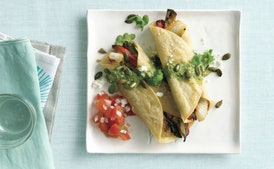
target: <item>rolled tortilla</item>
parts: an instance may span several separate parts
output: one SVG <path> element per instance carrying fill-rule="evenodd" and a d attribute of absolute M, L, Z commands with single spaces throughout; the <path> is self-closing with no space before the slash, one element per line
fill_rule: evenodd
<path fill-rule="evenodd" d="M 198 121 L 203 121 L 206 117 L 208 113 L 209 109 L 211 109 L 214 103 L 208 98 L 207 91 L 204 85 L 203 85 L 201 98 L 200 99 L 197 106 L 196 107 L 194 113 L 195 111 L 196 116 Z M 189 32 L 188 28 L 187 30 L 187 25 L 183 22 L 179 20 L 177 20 L 175 21 L 167 27 L 164 29 L 166 29 L 174 33 L 180 37 L 188 44 L 189 48 L 192 48 L 192 43 L 191 38 Z"/>
<path fill-rule="evenodd" d="M 163 67 L 165 68 L 168 63 L 172 62 L 176 63 L 187 62 L 191 60 L 194 54 L 191 46 L 182 38 L 173 32 L 162 28 L 156 27 L 153 23 L 150 27 L 155 43 L 157 51 Z M 196 79 L 192 78 L 185 80 L 180 80 L 176 78 L 168 78 L 168 83 L 170 87 L 172 95 L 179 111 L 182 119 L 184 123 L 189 122 L 188 118 L 194 111 L 197 105 L 202 94 L 202 82 Z"/>
<path fill-rule="evenodd" d="M 140 117 L 149 129 L 156 140 L 160 143 L 168 143 L 178 139 L 171 131 L 165 122 L 165 119 L 162 105 L 158 97 L 150 86 L 144 83 L 145 87 L 141 85 L 133 89 L 126 89 L 119 85 L 119 90 L 121 93 L 128 101 L 132 107 L 133 112 L 139 117 Z M 154 68 L 149 58 L 142 49 L 137 42 L 133 41 L 133 43 L 138 53 L 137 64 L 138 67 L 145 66 L 150 70 Z M 113 69 L 114 67 L 120 65 L 115 62 L 109 60 L 110 51 L 99 62 L 104 68 Z"/>

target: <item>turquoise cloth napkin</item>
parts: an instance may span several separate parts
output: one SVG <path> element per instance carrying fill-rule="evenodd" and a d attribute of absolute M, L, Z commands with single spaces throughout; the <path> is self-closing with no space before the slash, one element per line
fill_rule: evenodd
<path fill-rule="evenodd" d="M 16 94 L 22 97 L 31 103 L 35 109 L 37 114 L 37 122 L 35 128 L 31 137 L 22 145 L 16 148 L 7 150 L 0 150 L 0 169 L 54 169 L 53 159 L 51 149 L 49 144 L 46 126 L 45 121 L 41 108 L 38 78 L 37 73 L 34 52 L 29 40 L 25 39 L 18 39 L 16 40 L 12 40 L 0 42 L 0 93 Z"/>

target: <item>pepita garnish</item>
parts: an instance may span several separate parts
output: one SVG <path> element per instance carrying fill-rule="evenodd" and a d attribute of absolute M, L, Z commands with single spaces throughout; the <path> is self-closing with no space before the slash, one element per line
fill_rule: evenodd
<path fill-rule="evenodd" d="M 200 77 L 201 73 L 200 67 L 196 66 L 195 68 L 195 72 L 198 77 L 199 75 Z"/>
<path fill-rule="evenodd" d="M 219 77 L 223 76 L 222 75 L 222 71 L 219 69 L 217 69 L 216 72 Z"/>
<path fill-rule="evenodd" d="M 191 74 L 188 70 L 185 72 L 185 74 L 188 79 L 191 78 L 192 75 Z"/>
<path fill-rule="evenodd" d="M 99 79 L 103 76 L 103 72 L 101 71 L 100 71 L 96 73 L 94 77 L 95 80 Z"/>
<path fill-rule="evenodd" d="M 119 83 L 122 84 L 126 83 L 126 79 L 123 79 L 119 80 Z"/>
<path fill-rule="evenodd" d="M 101 54 L 106 54 L 107 52 L 102 48 L 101 48 L 97 51 Z"/>
<path fill-rule="evenodd" d="M 174 66 L 174 71 L 177 72 L 179 72 L 181 67 L 180 68 L 180 64 L 176 64 L 175 68 Z"/>
<path fill-rule="evenodd" d="M 130 85 L 130 88 L 134 88 L 137 84 L 138 83 L 134 82 Z"/>
<path fill-rule="evenodd" d="M 230 59 L 231 55 L 230 53 L 225 53 L 227 54 L 223 55 L 222 60 L 226 60 Z"/>
<path fill-rule="evenodd" d="M 219 108 L 222 104 L 223 100 L 218 101 L 215 105 L 215 108 Z"/>
<path fill-rule="evenodd" d="M 141 86 L 146 89 L 146 85 L 144 81 L 142 80 L 141 79 L 140 84 Z"/>
<path fill-rule="evenodd" d="M 212 72 L 216 72 L 217 68 L 213 67 L 209 67 L 206 69 Z"/>

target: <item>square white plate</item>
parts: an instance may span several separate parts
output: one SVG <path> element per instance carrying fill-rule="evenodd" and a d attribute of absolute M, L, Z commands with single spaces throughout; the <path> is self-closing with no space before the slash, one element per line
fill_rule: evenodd
<path fill-rule="evenodd" d="M 149 132 L 141 120 L 136 116 L 128 118 L 131 125 L 131 140 L 127 141 L 123 141 L 116 139 L 111 139 L 104 136 L 99 130 L 97 126 L 89 121 L 89 120 L 96 112 L 93 102 L 95 96 L 100 90 L 90 87 L 94 80 L 94 75 L 100 68 L 97 63 L 96 60 L 104 56 L 97 51 L 101 48 L 109 50 L 114 43 L 117 36 L 126 32 L 136 34 L 136 41 L 147 51 L 154 47 L 154 43 L 147 25 L 143 31 L 135 27 L 135 24 L 126 24 L 124 21 L 129 14 L 148 15 L 151 22 L 160 19 L 164 19 L 166 11 L 130 11 L 96 10 L 88 10 L 87 14 L 88 32 L 88 59 L 87 86 L 88 88 L 87 115 L 86 144 L 88 153 L 240 153 L 240 18 L 241 14 L 240 11 L 184 11 L 176 10 L 177 14 L 177 19 L 184 21 L 188 26 L 192 39 L 195 52 L 202 52 L 209 49 L 213 49 L 213 53 L 217 55 L 217 60 L 220 60 L 221 56 L 227 52 L 231 53 L 231 58 L 227 61 L 222 62 L 222 67 L 223 73 L 222 77 L 218 77 L 214 74 L 209 75 L 206 80 L 207 84 L 208 94 L 213 101 L 223 100 L 223 104 L 219 109 L 213 108 L 203 122 L 196 122 L 190 129 L 190 133 L 185 143 L 181 140 L 168 144 L 159 144 L 154 139 L 150 140 Z"/>

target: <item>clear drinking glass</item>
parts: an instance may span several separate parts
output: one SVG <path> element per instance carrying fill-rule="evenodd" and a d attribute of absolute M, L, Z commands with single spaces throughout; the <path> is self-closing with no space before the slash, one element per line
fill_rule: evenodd
<path fill-rule="evenodd" d="M 35 110 L 32 105 L 23 99 L 18 96 L 9 94 L 0 94 L 0 149 L 7 149 L 16 147 L 24 143 L 31 135 L 33 131 L 34 127 L 36 123 L 36 114 Z"/>

